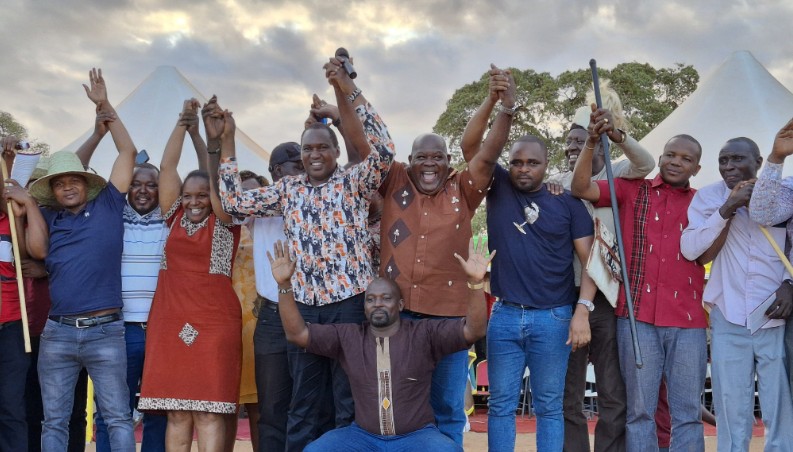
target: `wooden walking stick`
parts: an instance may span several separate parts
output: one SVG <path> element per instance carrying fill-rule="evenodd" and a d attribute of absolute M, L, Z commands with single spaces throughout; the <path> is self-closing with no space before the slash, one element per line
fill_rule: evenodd
<path fill-rule="evenodd" d="M 24 343 L 26 353 L 31 353 L 31 346 L 27 312 L 24 287 L 24 280 L 22 274 L 22 267 L 19 249 L 18 239 L 16 227 L 16 220 L 13 212 L 12 201 L 7 201 L 7 210 L 11 232 L 13 253 L 15 265 L 21 315 Z M 0 163 L 1 164 L 3 181 L 8 180 L 8 171 L 7 166 L 4 161 Z"/>
<path fill-rule="evenodd" d="M 615 233 L 621 265 L 621 270 L 631 333 L 636 367 L 641 369 L 643 365 L 637 334 L 634 310 L 634 304 L 631 296 L 629 278 L 626 262 L 621 226 L 610 157 L 609 144 L 609 140 L 606 133 L 602 133 L 600 138 L 603 149 L 608 186 L 612 203 L 612 210 L 615 227 Z M 596 63 L 595 59 L 591 59 L 590 64 L 597 108 L 602 108 L 602 103 L 599 84 L 599 80 Z"/>

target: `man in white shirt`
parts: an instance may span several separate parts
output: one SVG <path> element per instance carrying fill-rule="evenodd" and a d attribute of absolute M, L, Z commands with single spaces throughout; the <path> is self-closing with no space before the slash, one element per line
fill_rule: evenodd
<path fill-rule="evenodd" d="M 259 452 L 270 451 L 283 452 L 285 448 L 287 418 L 293 390 L 287 355 L 287 342 L 278 310 L 278 287 L 273 277 L 266 251 L 273 249 L 273 244 L 278 241 L 286 242 L 283 216 L 252 218 L 247 223 L 252 235 L 256 287 L 258 295 L 256 303 L 258 320 L 254 335 L 255 375 L 258 393 L 259 419 L 258 425 L 259 435 Z M 276 146 L 271 155 L 269 169 L 273 183 L 288 175 L 297 175 L 304 172 L 299 144 L 295 142 L 286 142 Z M 243 190 L 247 188 L 243 180 Z"/>
<path fill-rule="evenodd" d="M 756 375 L 765 430 L 766 450 L 793 450 L 793 406 L 784 363 L 784 318 L 779 313 L 786 310 L 793 294 L 793 284 L 779 257 L 760 229 L 760 225 L 749 217 L 748 207 L 762 158 L 755 142 L 746 137 L 730 139 L 720 150 L 718 164 L 723 180 L 700 189 L 693 198 L 688 211 L 689 224 L 681 236 L 681 252 L 685 258 L 703 263 L 713 260 L 710 277 L 703 294 L 703 301 L 710 306 L 712 381 L 718 431 L 718 451 L 748 450 L 752 434 Z M 752 335 L 748 316 L 756 309 L 763 309 L 771 319 Z M 785 227 L 767 228 L 779 247 L 783 249 L 785 244 Z M 776 298 L 769 308 L 759 306 L 771 295 Z"/>

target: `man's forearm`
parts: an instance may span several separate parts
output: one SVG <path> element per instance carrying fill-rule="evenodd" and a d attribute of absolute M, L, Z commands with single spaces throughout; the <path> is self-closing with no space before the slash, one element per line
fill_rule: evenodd
<path fill-rule="evenodd" d="M 482 139 L 486 130 L 488 121 L 496 102 L 489 97 L 488 95 L 466 125 L 461 140 L 460 144 L 465 162 L 470 162 L 480 149 L 482 145 Z"/>
<path fill-rule="evenodd" d="M 303 318 L 299 311 L 290 286 L 287 282 L 279 285 L 279 303 L 278 309 L 287 340 L 302 348 L 307 347 L 309 342 L 309 331 Z"/>
<path fill-rule="evenodd" d="M 625 142 L 618 145 L 622 150 L 624 154 L 630 163 L 630 168 L 626 175 L 616 175 L 616 177 L 622 177 L 628 179 L 639 179 L 643 178 L 651 172 L 655 166 L 655 161 L 652 155 L 640 143 L 630 136 L 626 136 Z"/>
<path fill-rule="evenodd" d="M 467 343 L 472 344 L 485 336 L 487 324 L 487 307 L 486 299 L 483 288 L 484 282 L 476 284 L 469 284 L 469 287 L 476 287 L 472 289 L 469 288 L 469 294 L 468 309 L 466 317 L 466 323 L 464 329 L 464 333 Z"/>

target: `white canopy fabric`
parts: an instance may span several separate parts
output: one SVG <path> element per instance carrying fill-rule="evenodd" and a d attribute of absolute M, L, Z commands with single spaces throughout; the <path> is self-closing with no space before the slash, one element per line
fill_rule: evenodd
<path fill-rule="evenodd" d="M 698 140 L 704 149 L 701 162 L 702 169 L 690 182 L 696 189 L 721 180 L 717 162 L 719 151 L 728 139 L 744 136 L 756 141 L 764 160 L 770 152 L 775 135 L 782 126 L 793 117 L 793 94 L 777 80 L 747 50 L 733 53 L 715 72 L 705 79 L 690 97 L 645 137 L 641 140 L 641 144 L 657 158 L 661 154 L 668 139 L 677 134 L 689 134 Z M 788 164 L 784 172 L 785 176 L 793 175 L 793 165 Z"/>
<path fill-rule="evenodd" d="M 159 166 L 164 148 L 182 109 L 183 101 L 194 97 L 202 103 L 208 101 L 174 66 L 160 66 L 120 103 L 115 106 L 117 113 L 122 120 L 138 150 L 145 149 L 151 158 L 150 163 Z M 256 143 L 237 127 L 236 134 L 236 153 L 240 169 L 247 169 L 269 177 L 268 166 L 270 153 Z M 108 177 L 117 154 L 112 138 L 108 133 L 99 145 L 89 165 L 100 175 Z M 186 135 L 178 170 L 183 177 L 190 171 L 199 168 L 191 139 Z M 93 131 L 92 127 L 63 149 L 75 152 Z M 202 137 L 206 138 L 202 122 L 200 126 Z M 223 107 L 222 99 L 218 99 Z"/>

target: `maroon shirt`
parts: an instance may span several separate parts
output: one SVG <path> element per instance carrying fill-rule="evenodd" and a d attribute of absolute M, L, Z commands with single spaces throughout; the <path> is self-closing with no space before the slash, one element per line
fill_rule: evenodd
<path fill-rule="evenodd" d="M 687 209 L 696 191 L 690 187 L 676 188 L 664 183 L 659 174 L 653 179 L 639 180 L 615 179 L 615 190 L 618 202 L 627 267 L 629 271 L 636 320 L 662 327 L 705 328 L 707 323 L 702 302 L 704 279 L 704 267 L 683 257 L 680 250 L 681 234 L 688 224 Z M 612 205 L 607 181 L 596 181 L 600 189 L 600 199 L 595 203 L 594 207 L 608 207 Z M 624 290 L 620 290 L 619 297 L 615 313 L 621 317 L 628 317 Z M 641 210 L 646 210 L 643 226 L 636 227 L 641 223 Z M 641 192 L 646 191 L 646 199 L 642 199 Z"/>
<path fill-rule="evenodd" d="M 399 330 L 389 340 L 391 363 L 391 384 L 394 425 L 397 435 L 413 432 L 435 422 L 433 412 L 429 402 L 432 374 L 437 362 L 447 354 L 467 349 L 469 345 L 464 338 L 464 319 L 428 319 L 416 321 L 402 319 Z M 361 324 L 309 324 L 310 343 L 306 350 L 312 353 L 337 359 L 349 377 L 355 408 L 355 422 L 366 431 L 381 436 L 379 412 L 380 408 L 376 353 L 376 338 L 370 331 L 368 321 Z"/>

